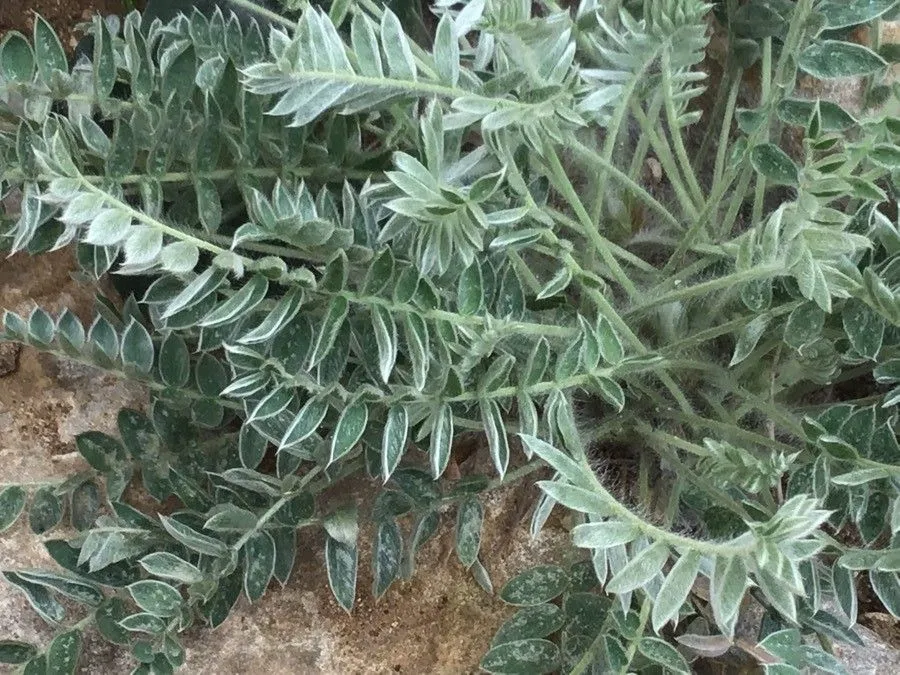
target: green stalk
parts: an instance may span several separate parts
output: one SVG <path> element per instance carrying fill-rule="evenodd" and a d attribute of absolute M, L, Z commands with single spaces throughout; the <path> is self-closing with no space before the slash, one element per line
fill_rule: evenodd
<path fill-rule="evenodd" d="M 676 301 L 683 300 L 721 290 L 729 289 L 736 285 L 750 281 L 772 277 L 783 271 L 783 266 L 767 265 L 740 272 L 736 272 L 722 277 L 669 292 L 663 295 L 649 300 L 633 308 L 624 315 L 628 317 L 638 316 L 653 308 Z"/>
<path fill-rule="evenodd" d="M 632 299 L 636 296 L 638 292 L 632 281 L 627 276 L 613 255 L 606 239 L 599 233 L 597 220 L 591 219 L 560 161 L 555 149 L 546 144 L 544 157 L 549 163 L 549 167 L 557 187 L 563 194 L 569 202 L 581 223 L 582 234 L 589 240 L 609 268 L 617 281 Z"/>
<path fill-rule="evenodd" d="M 696 204 L 702 204 L 704 200 L 701 188 L 697 180 L 695 171 L 690 162 L 683 140 L 681 130 L 678 124 L 678 118 L 673 99 L 674 95 L 671 78 L 670 67 L 670 54 L 666 52 L 663 58 L 662 74 L 665 97 L 666 116 L 669 128 L 669 132 L 675 146 L 675 152 L 690 191 Z"/>
<path fill-rule="evenodd" d="M 772 40 L 770 36 L 763 40 L 761 75 L 761 107 L 771 106 L 771 81 L 772 59 Z M 764 175 L 758 174 L 756 178 L 756 185 L 752 213 L 751 226 L 759 223 L 762 218 L 766 181 Z M 764 143 L 769 141 L 769 121 L 767 118 L 763 125 L 763 132 L 760 140 Z"/>
<path fill-rule="evenodd" d="M 681 207 L 688 219 L 692 220 L 697 217 L 696 208 L 682 180 L 681 175 L 668 142 L 664 135 L 658 134 L 639 104 L 633 103 L 631 107 L 633 115 L 640 125 L 642 136 L 646 136 L 655 152 L 674 191 Z"/>

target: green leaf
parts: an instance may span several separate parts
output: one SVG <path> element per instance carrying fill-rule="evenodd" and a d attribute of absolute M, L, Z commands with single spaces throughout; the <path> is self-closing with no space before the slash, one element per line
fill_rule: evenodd
<path fill-rule="evenodd" d="M 807 302 L 794 309 L 789 316 L 784 331 L 784 339 L 785 343 L 797 350 L 815 341 L 821 334 L 825 319 L 825 313 L 815 303 Z"/>
<path fill-rule="evenodd" d="M 525 571 L 508 581 L 501 591 L 500 596 L 503 601 L 511 605 L 524 606 L 539 605 L 551 601 L 563 593 L 569 585 L 568 573 L 561 567 L 554 565 L 540 565 Z"/>
<path fill-rule="evenodd" d="M 140 373 L 146 374 L 151 371 L 154 360 L 154 345 L 149 333 L 143 325 L 132 319 L 122 336 L 121 347 L 121 358 L 124 365 Z"/>
<path fill-rule="evenodd" d="M 751 163 L 758 172 L 774 184 L 795 186 L 799 185 L 799 170 L 791 158 L 779 147 L 770 143 L 755 146 L 750 154 Z"/>
<path fill-rule="evenodd" d="M 625 404 L 625 396 L 622 387 L 615 381 L 606 377 L 596 377 L 591 380 L 593 384 L 597 389 L 602 398 L 619 412 L 623 411 Z"/>
<path fill-rule="evenodd" d="M 698 551 L 687 551 L 682 555 L 669 572 L 658 592 L 653 607 L 651 617 L 654 631 L 658 633 L 667 622 L 678 617 L 679 611 L 687 598 L 699 571 L 701 557 Z"/>
<path fill-rule="evenodd" d="M 310 370 L 324 358 L 334 344 L 338 334 L 347 316 L 349 309 L 348 300 L 343 296 L 335 296 L 332 300 L 321 325 L 320 331 L 317 337 L 307 363 L 307 370 Z"/>
<path fill-rule="evenodd" d="M 119 626 L 129 632 L 140 632 L 152 634 L 160 634 L 165 632 L 166 628 L 166 622 L 161 618 L 149 613 L 138 613 L 122 618 L 119 622 Z"/>
<path fill-rule="evenodd" d="M 129 124 L 121 119 L 117 119 L 114 130 L 111 147 L 106 159 L 106 172 L 109 177 L 120 178 L 129 173 L 134 165 L 136 154 L 136 145 L 132 129 Z"/>
<path fill-rule="evenodd" d="M 383 13 L 381 25 L 381 41 L 388 70 L 392 78 L 400 80 L 416 80 L 417 69 L 408 39 L 397 16 L 389 9 Z"/>
<path fill-rule="evenodd" d="M 30 82 L 34 72 L 34 55 L 27 39 L 20 33 L 16 31 L 8 31 L 0 45 L 0 75 L 6 80 L 12 82 Z"/>
<path fill-rule="evenodd" d="M 323 523 L 328 535 L 339 542 L 349 546 L 355 545 L 358 537 L 359 529 L 356 506 L 337 510 L 328 516 Z"/>
<path fill-rule="evenodd" d="M 142 580 L 128 586 L 128 590 L 132 598 L 139 607 L 149 613 L 163 618 L 175 616 L 182 606 L 182 597 L 178 590 L 166 583 L 155 580 Z"/>
<path fill-rule="evenodd" d="M 638 649 L 641 654 L 651 661 L 660 665 L 669 671 L 690 675 L 691 671 L 687 662 L 677 649 L 667 642 L 658 638 L 650 637 L 642 637 L 638 644 Z"/>
<path fill-rule="evenodd" d="M 573 542 L 576 546 L 586 548 L 608 548 L 628 543 L 634 540 L 640 533 L 633 525 L 615 520 L 600 522 L 579 524 L 572 531 Z"/>
<path fill-rule="evenodd" d="M 379 355 L 379 372 L 383 381 L 387 384 L 396 362 L 398 350 L 398 337 L 396 323 L 388 308 L 377 305 L 372 308 L 371 317 Z"/>
<path fill-rule="evenodd" d="M 242 288 L 205 316 L 197 325 L 204 327 L 216 327 L 229 324 L 250 313 L 265 299 L 269 288 L 269 281 L 263 275 L 254 275 Z"/>
<path fill-rule="evenodd" d="M 106 21 L 100 16 L 94 16 L 94 41 L 93 60 L 94 88 L 96 96 L 101 100 L 107 97 L 112 93 L 116 80 L 116 69 L 113 39 Z"/>
<path fill-rule="evenodd" d="M 399 576 L 403 550 L 403 544 L 401 531 L 395 520 L 391 519 L 380 521 L 375 539 L 372 565 L 373 575 L 373 594 L 376 599 L 381 598 L 391 585 Z"/>
<path fill-rule="evenodd" d="M 444 403 L 437 409 L 432 417 L 432 425 L 430 439 L 429 453 L 432 475 L 436 481 L 442 475 L 447 466 L 451 452 L 454 433 L 452 410 L 450 404 Z"/>
<path fill-rule="evenodd" d="M 46 83 L 50 82 L 52 71 L 60 71 L 68 73 L 68 62 L 62 45 L 51 25 L 42 16 L 36 15 L 34 26 L 34 38 L 35 58 L 40 79 Z"/>
<path fill-rule="evenodd" d="M 77 669 L 82 645 L 82 636 L 80 630 L 70 630 L 56 636 L 51 643 L 46 652 L 46 675 L 73 675 Z"/>
<path fill-rule="evenodd" d="M 669 548 L 662 542 L 657 542 L 645 548 L 631 558 L 628 563 L 617 572 L 605 587 L 606 592 L 614 594 L 620 594 L 635 590 L 647 583 L 658 574 L 669 557 Z"/>
<path fill-rule="evenodd" d="M 13 585 L 23 592 L 30 605 L 41 618 L 51 624 L 56 624 L 61 622 L 65 619 L 66 611 L 62 604 L 43 586 L 27 581 L 16 573 L 7 571 L 2 573 L 9 583 Z"/>
<path fill-rule="evenodd" d="M 617 365 L 622 359 L 624 355 L 624 349 L 620 339 L 610 323 L 606 319 L 601 317 L 598 323 L 596 332 L 599 343 L 600 353 L 604 360 L 611 365 Z"/>
<path fill-rule="evenodd" d="M 270 533 L 262 531 L 253 533 L 244 546 L 245 563 L 244 578 L 244 589 L 249 601 L 254 602 L 262 597 L 274 573 L 276 556 L 276 544 Z"/>
<path fill-rule="evenodd" d="M 125 449 L 119 441 L 109 435 L 96 431 L 88 431 L 76 436 L 76 446 L 79 452 L 92 468 L 102 473 L 108 473 L 127 461 Z"/>
<path fill-rule="evenodd" d="M 551 297 L 560 293 L 567 288 L 572 280 L 572 273 L 568 266 L 564 266 L 559 268 L 553 278 L 545 284 L 545 285 L 537 294 L 536 299 L 540 300 Z"/>
<path fill-rule="evenodd" d="M 313 434 L 322 422 L 329 408 L 328 401 L 324 398 L 314 398 L 309 399 L 303 406 L 289 426 L 279 444 L 279 448 L 289 448 L 297 445 Z"/>
<path fill-rule="evenodd" d="M 559 666 L 560 656 L 559 648 L 554 643 L 544 639 L 526 639 L 501 644 L 494 647 L 483 657 L 480 663 L 480 667 L 489 673 L 500 674 L 523 674 L 536 675 L 555 672 Z"/>
<path fill-rule="evenodd" d="M 334 430 L 330 446 L 329 465 L 347 455 L 356 445 L 362 437 L 368 421 L 368 406 L 363 400 L 357 400 L 346 407 L 339 418 Z"/>
<path fill-rule="evenodd" d="M 884 319 L 867 305 L 857 299 L 849 299 L 844 306 L 842 313 L 842 320 L 844 329 L 854 348 L 860 355 L 874 361 L 881 350 L 886 327 Z"/>
<path fill-rule="evenodd" d="M 43 534 L 57 525 L 62 517 L 62 504 L 50 487 L 42 487 L 35 492 L 29 512 L 29 524 L 32 531 L 36 534 Z"/>
<path fill-rule="evenodd" d="M 297 542 L 296 531 L 292 528 L 279 528 L 269 531 L 276 545 L 276 550 L 274 570 L 274 576 L 283 587 L 288 581 L 294 566 L 297 550 Z"/>
<path fill-rule="evenodd" d="M 10 528 L 15 522 L 23 511 L 26 499 L 26 492 L 22 487 L 13 485 L 14 486 L 8 486 L 0 490 L 0 533 Z"/>
<path fill-rule="evenodd" d="M 873 589 L 885 608 L 889 612 L 894 616 L 900 615 L 900 580 L 896 572 L 886 572 L 873 570 L 869 572 L 869 578 Z"/>
<path fill-rule="evenodd" d="M 166 531 L 182 544 L 190 549 L 202 554 L 216 557 L 225 556 L 228 552 L 228 547 L 222 542 L 217 539 L 204 535 L 176 520 L 160 514 L 160 520 Z"/>
<path fill-rule="evenodd" d="M 459 278 L 457 286 L 457 307 L 459 312 L 466 315 L 475 314 L 483 307 L 484 301 L 484 288 L 482 276 L 481 267 L 478 262 L 474 262 L 463 271 Z"/>
<path fill-rule="evenodd" d="M 482 506 L 479 500 L 474 498 L 470 498 L 463 501 L 458 508 L 455 535 L 457 557 L 466 569 L 470 568 L 477 559 L 480 548 L 484 515 Z"/>
<path fill-rule="evenodd" d="M 407 409 L 402 405 L 394 405 L 389 409 L 385 423 L 382 440 L 382 471 L 384 483 L 388 481 L 400 462 L 406 449 L 409 423 Z"/>
<path fill-rule="evenodd" d="M 896 0 L 826 0 L 817 6 L 816 10 L 825 19 L 825 28 L 830 30 L 848 27 L 870 22 L 886 13 L 896 5 Z"/>
<path fill-rule="evenodd" d="M 111 596 L 95 611 L 95 625 L 100 633 L 107 641 L 117 645 L 126 645 L 130 643 L 131 637 L 126 629 L 120 626 L 119 622 L 126 616 L 125 604 L 121 598 Z"/>
<path fill-rule="evenodd" d="M 711 593 L 711 603 L 716 621 L 720 628 L 729 636 L 733 634 L 734 625 L 748 580 L 748 573 L 746 564 L 742 558 L 738 556 L 731 557 L 717 557 L 715 563 L 710 585 Z"/>
<path fill-rule="evenodd" d="M 68 576 L 64 576 L 56 573 L 43 571 L 22 571 L 17 572 L 19 577 L 31 583 L 46 587 L 80 603 L 93 607 L 99 606 L 104 599 L 103 593 L 94 585 Z"/>
<path fill-rule="evenodd" d="M 429 365 L 429 335 L 427 325 L 423 319 L 417 314 L 408 313 L 404 315 L 404 333 L 406 344 L 407 354 L 411 362 L 414 385 L 418 391 L 425 387 Z"/>
<path fill-rule="evenodd" d="M 325 552 L 326 566 L 329 585 L 338 604 L 348 612 L 352 610 L 354 604 L 356 588 L 358 559 L 357 544 L 348 545 L 328 536 L 326 540 Z"/>
<path fill-rule="evenodd" d="M 799 56 L 798 63 L 800 69 L 811 75 L 820 79 L 830 79 L 870 75 L 886 67 L 887 63 L 874 52 L 864 46 L 852 43 L 833 40 L 817 40 L 808 46 Z"/>
<path fill-rule="evenodd" d="M 764 315 L 761 315 L 756 317 L 744 327 L 737 340 L 729 366 L 734 366 L 746 359 L 754 350 L 769 324 L 770 318 Z"/>
<path fill-rule="evenodd" d="M 509 461 L 509 446 L 501 411 L 498 402 L 493 399 L 482 399 L 480 403 L 482 419 L 488 440 L 490 454 L 494 465 L 500 477 L 504 477 Z"/>
<path fill-rule="evenodd" d="M 548 603 L 522 608 L 502 625 L 493 638 L 491 645 L 493 647 L 510 642 L 529 639 L 544 638 L 558 631 L 564 625 L 566 617 L 562 610 L 557 605 Z"/>
<path fill-rule="evenodd" d="M 556 481 L 539 481 L 538 486 L 555 501 L 573 510 L 594 515 L 606 515 L 609 509 L 606 501 L 594 491 Z"/>
<path fill-rule="evenodd" d="M 140 560 L 141 566 L 151 575 L 185 584 L 197 583 L 205 578 L 205 574 L 196 566 L 169 552 L 153 552 Z"/>
<path fill-rule="evenodd" d="M 184 338 L 173 332 L 168 334 L 162 343 L 159 354 L 159 372 L 163 383 L 172 388 L 182 388 L 188 383 L 191 374 L 190 355 Z"/>
<path fill-rule="evenodd" d="M 13 665 L 22 664 L 28 661 L 37 654 L 37 648 L 29 643 L 21 642 L 13 640 L 0 640 L 0 663 Z"/>

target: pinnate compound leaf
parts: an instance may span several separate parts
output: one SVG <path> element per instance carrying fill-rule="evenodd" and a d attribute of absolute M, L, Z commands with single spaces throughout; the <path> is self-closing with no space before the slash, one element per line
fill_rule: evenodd
<path fill-rule="evenodd" d="M 524 606 L 539 605 L 551 601 L 563 593 L 569 585 L 568 573 L 561 567 L 554 565 L 540 565 L 525 571 L 508 581 L 501 591 L 500 596 L 503 601 L 511 605 Z"/>
<path fill-rule="evenodd" d="M 501 644 L 494 647 L 481 659 L 480 667 L 489 673 L 498 674 L 514 674 L 527 673 L 536 675 L 555 672 L 559 665 L 560 657 L 559 649 L 556 644 L 544 639 L 526 639 Z"/>

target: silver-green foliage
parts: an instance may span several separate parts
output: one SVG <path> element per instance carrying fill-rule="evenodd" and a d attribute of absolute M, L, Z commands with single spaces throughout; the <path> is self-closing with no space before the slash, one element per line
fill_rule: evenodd
<path fill-rule="evenodd" d="M 47 622 L 68 625 L 62 596 L 87 606 L 88 615 L 42 651 L 19 642 L 0 642 L 0 660 L 71 673 L 80 651 L 79 630 L 92 621 L 108 641 L 130 647 L 141 673 L 171 671 L 185 659 L 178 635 L 196 622 L 222 624 L 242 592 L 253 602 L 291 576 L 300 528 L 324 529 L 326 573 L 337 602 L 349 612 L 355 601 L 361 537 L 371 536 L 374 596 L 413 573 L 417 551 L 438 531 L 445 508 L 454 505 L 457 558 L 490 593 L 481 495 L 550 467 L 531 521 L 536 535 L 558 505 L 572 513 L 574 550 L 589 557 L 568 569 L 541 564 L 506 583 L 499 597 L 522 609 L 501 628 L 481 666 L 492 672 L 620 672 L 653 667 L 688 673 L 686 654 L 724 654 L 748 596 L 769 608 L 767 630 L 751 653 L 769 655 L 785 673 L 809 663 L 840 673 L 834 658 L 803 643 L 801 631 L 854 642 L 857 573 L 864 570 L 887 611 L 900 616 L 897 404 L 900 400 L 898 227 L 884 206 L 895 198 L 900 119 L 879 113 L 854 117 L 833 103 L 794 96 L 798 67 L 815 77 L 868 76 L 873 97 L 893 96 L 877 79 L 887 63 L 868 48 L 822 37 L 822 30 L 877 20 L 893 3 L 728 2 L 716 19 L 728 24 L 727 65 L 713 110 L 700 112 L 710 7 L 698 0 L 558 4 L 520 0 L 435 1 L 436 30 L 427 50 L 408 37 L 395 14 L 368 0 L 305 8 L 296 22 L 256 7 L 260 22 L 220 10 L 147 22 L 139 14 L 91 23 L 94 53 L 71 66 L 52 28 L 38 17 L 33 41 L 9 32 L 0 46 L 0 180 L 6 208 L 0 247 L 34 254 L 74 244 L 82 278 L 136 274 L 146 287 L 119 306 L 100 296 L 88 327 L 71 312 L 3 315 L 2 336 L 145 383 L 154 398 L 148 412 L 120 411 L 118 438 L 88 431 L 76 443 L 90 468 L 57 485 L 0 487 L 0 531 L 26 511 L 32 530 L 44 535 L 64 520 L 80 530 L 72 540 L 44 540 L 64 574 L 24 570 L 3 573 Z M 316 495 L 360 474 L 386 485 L 370 508 L 322 511 Z M 455 438 L 469 430 L 484 432 L 494 475 L 450 476 Z M 640 464 L 626 491 L 606 484 L 596 458 L 612 445 L 627 445 Z M 137 472 L 148 495 L 180 505 L 166 517 L 147 514 L 122 501 Z M 761 101 L 752 109 L 737 108 L 742 71 L 760 61 Z M 865 390 L 833 405 L 818 406 L 817 389 L 853 380 Z M 802 128 L 803 146 L 789 151 L 775 142 L 784 127 Z M 642 178 L 653 163 L 662 168 L 659 186 Z M 849 547 L 843 528 L 853 528 L 865 546 Z M 829 595 L 844 616 L 824 610 Z"/>

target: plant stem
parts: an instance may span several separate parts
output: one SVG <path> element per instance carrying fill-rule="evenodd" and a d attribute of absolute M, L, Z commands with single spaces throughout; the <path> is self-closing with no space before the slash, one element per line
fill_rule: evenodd
<path fill-rule="evenodd" d="M 610 269 L 614 277 L 630 297 L 634 298 L 637 294 L 637 289 L 622 269 L 610 250 L 609 243 L 599 232 L 597 219 L 592 220 L 565 171 L 554 148 L 547 143 L 543 155 L 545 160 L 549 162 L 551 174 L 555 179 L 556 187 L 563 192 L 581 222 L 581 232 L 591 243 Z"/>
<path fill-rule="evenodd" d="M 277 23 L 290 28 L 296 28 L 297 23 L 279 14 L 250 0 L 227 0 L 228 3 L 264 18 L 272 22 Z"/>
<path fill-rule="evenodd" d="M 761 107 L 771 106 L 772 37 L 768 37 L 763 39 L 761 77 Z M 761 174 L 757 174 L 755 191 L 751 222 L 751 226 L 759 223 L 762 218 L 766 181 L 765 177 Z M 766 143 L 769 139 L 769 122 L 768 117 L 763 124 L 763 130 L 760 141 Z"/>
<path fill-rule="evenodd" d="M 624 186 L 675 229 L 679 231 L 683 229 L 681 222 L 676 218 L 660 203 L 642 187 L 634 181 L 626 174 L 618 169 L 609 161 L 583 144 L 579 140 L 572 138 L 569 146 L 575 153 L 582 157 L 590 164 L 594 165 L 597 170 L 609 175 Z"/>
<path fill-rule="evenodd" d="M 626 317 L 638 316 L 655 307 L 677 301 L 717 291 L 731 288 L 736 285 L 749 281 L 771 277 L 783 270 L 783 266 L 765 265 L 742 272 L 736 272 L 722 277 L 669 292 L 635 307 L 625 314 Z"/>

